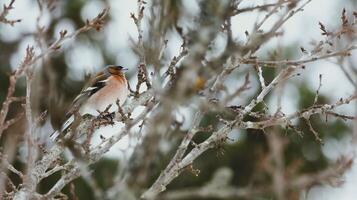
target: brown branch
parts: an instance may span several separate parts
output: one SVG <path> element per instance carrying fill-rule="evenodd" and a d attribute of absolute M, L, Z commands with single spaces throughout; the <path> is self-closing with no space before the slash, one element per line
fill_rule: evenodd
<path fill-rule="evenodd" d="M 10 10 L 14 9 L 13 5 L 15 1 L 16 0 L 11 0 L 11 1 L 8 5 L 4 4 L 3 6 L 3 10 L 0 14 L 0 22 L 6 24 L 10 24 L 8 25 L 14 26 L 15 23 L 17 23 L 21 22 L 21 19 L 11 20 L 10 20 L 6 18 L 9 13 Z"/>
<path fill-rule="evenodd" d="M 271 15 L 270 13 L 258 24 L 254 27 L 254 34 L 247 35 L 249 36 L 247 41 L 245 45 L 243 47 L 239 48 L 239 50 L 242 55 L 247 55 L 245 54 L 249 53 L 249 56 L 253 54 L 258 50 L 260 46 L 268 41 L 273 37 L 279 35 L 278 30 L 291 18 L 296 14 L 300 12 L 302 12 L 304 7 L 312 1 L 308 0 L 305 2 L 299 7 L 295 9 L 287 9 L 286 13 L 283 14 L 272 26 L 269 31 L 263 33 L 259 31 L 259 27 L 263 25 L 264 23 Z M 275 11 L 278 8 L 275 8 L 271 13 Z"/>
<path fill-rule="evenodd" d="M 147 3 L 143 0 L 138 0 L 137 3 L 137 14 L 131 13 L 131 17 L 133 20 L 136 26 L 138 34 L 138 41 L 137 43 L 139 55 L 138 78 L 138 82 L 136 86 L 135 96 L 138 97 L 141 84 L 146 83 L 147 88 L 150 89 L 151 87 L 151 83 L 149 75 L 147 70 L 145 53 L 145 49 L 143 39 L 143 31 L 141 26 L 142 20 L 144 16 L 145 4 Z"/>
<path fill-rule="evenodd" d="M 284 69 L 274 78 L 272 82 L 263 89 L 262 90 L 259 95 L 246 106 L 243 111 L 243 114 L 246 114 L 250 112 L 258 103 L 262 102 L 266 95 L 277 85 L 282 81 L 288 79 L 290 75 L 294 71 L 298 68 L 301 68 L 301 66 L 299 67 L 290 66 L 290 67 Z"/>
<path fill-rule="evenodd" d="M 328 58 L 342 56 L 340 57 L 350 56 L 351 54 L 350 52 L 356 49 L 357 49 L 357 46 L 352 46 L 344 50 L 333 52 L 328 53 L 318 56 L 313 56 L 305 59 L 295 60 L 290 60 L 270 61 L 266 61 L 254 59 L 242 59 L 239 61 L 243 64 L 257 64 L 262 66 L 263 67 L 270 67 L 275 68 L 276 66 L 283 65 L 292 65 L 296 66 L 312 62 L 319 60 L 322 60 Z"/>
<path fill-rule="evenodd" d="M 33 151 L 35 151 L 33 140 L 35 125 L 32 116 L 31 105 L 30 101 L 31 87 L 32 71 L 31 66 L 44 57 L 56 51 L 61 48 L 61 46 L 66 40 L 74 38 L 79 35 L 79 34 L 94 28 L 98 31 L 102 28 L 104 24 L 104 20 L 108 12 L 108 9 L 105 9 L 100 13 L 95 18 L 91 20 L 87 20 L 86 24 L 71 34 L 67 34 L 66 30 L 60 32 L 60 37 L 45 50 L 39 55 L 35 56 L 32 48 L 28 48 L 26 56 L 20 67 L 16 70 L 15 75 L 10 77 L 10 85 L 9 89 L 8 96 L 11 97 L 14 91 L 16 80 L 26 69 L 27 85 L 26 108 L 26 115 L 30 126 L 28 136 L 29 159 L 27 175 L 22 188 L 14 195 L 14 199 L 18 199 L 27 198 L 33 196 L 37 195 L 33 192 L 38 184 L 42 174 L 45 174 L 45 172 L 58 157 L 61 152 L 62 152 L 64 147 L 57 146 L 53 147 L 49 153 L 42 158 L 42 162 L 35 164 L 34 162 Z M 8 110 L 8 105 L 9 103 L 5 100 L 6 106 L 1 109 L 5 109 L 5 112 L 0 112 L 5 114 L 4 119 Z M 0 124 L 3 124 L 2 118 L 4 114 L 0 114 Z M 1 128 L 0 131 L 1 134 Z"/>
<path fill-rule="evenodd" d="M 341 181 L 341 177 L 345 172 L 346 170 L 350 169 L 353 163 L 353 159 L 344 157 L 341 157 L 337 162 L 337 163 L 330 167 L 318 173 L 314 174 L 305 174 L 295 178 L 294 180 L 289 183 L 289 187 L 293 189 L 300 189 L 309 188 L 314 185 L 328 184 L 333 186 L 337 186 L 340 185 Z"/>
<path fill-rule="evenodd" d="M 242 13 L 254 11 L 256 10 L 261 11 L 265 11 L 269 9 L 270 7 L 281 6 L 283 4 L 290 3 L 293 1 L 289 0 L 284 0 L 286 1 L 279 1 L 279 3 L 273 3 L 261 5 L 249 7 L 243 8 L 238 8 L 234 9 L 232 13 L 229 14 L 232 16 L 234 16 Z"/>
<path fill-rule="evenodd" d="M 223 105 L 224 105 L 240 95 L 243 92 L 251 88 L 250 85 L 249 73 L 248 72 L 245 76 L 244 82 L 235 92 L 231 94 L 226 96 L 223 100 Z"/>
<path fill-rule="evenodd" d="M 27 47 L 25 58 L 19 67 L 9 78 L 9 85 L 7 95 L 5 100 L 3 103 L 2 108 L 0 112 L 0 139 L 4 130 L 3 127 L 7 114 L 9 110 L 9 107 L 12 102 L 13 94 L 15 90 L 15 86 L 18 78 L 22 75 L 25 70 L 34 64 L 39 60 L 61 48 L 61 45 L 67 40 L 74 38 L 80 34 L 94 28 L 99 31 L 103 26 L 104 20 L 108 13 L 109 9 L 108 8 L 99 13 L 95 18 L 91 20 L 87 20 L 86 24 L 82 27 L 71 34 L 67 34 L 66 30 L 60 32 L 60 36 L 55 42 L 51 44 L 47 50 L 36 56 L 35 55 L 32 47 Z"/>
<path fill-rule="evenodd" d="M 49 46 L 49 48 L 34 58 L 32 62 L 28 64 L 32 65 L 40 59 L 60 49 L 63 43 L 67 40 L 72 39 L 76 37 L 80 34 L 84 32 L 86 32 L 92 29 L 97 29 L 95 30 L 99 31 L 103 28 L 105 21 L 104 21 L 109 12 L 109 8 L 104 8 L 94 19 L 90 20 L 87 20 L 85 25 L 78 29 L 74 32 L 70 34 L 67 33 L 67 30 L 64 30 L 59 33 L 60 37 L 54 42 Z"/>
<path fill-rule="evenodd" d="M 19 101 L 19 98 L 13 97 L 14 91 L 15 93 L 15 88 L 17 80 L 24 72 L 28 67 L 33 60 L 34 58 L 34 52 L 33 47 L 28 46 L 26 50 L 26 54 L 23 60 L 20 65 L 10 77 L 9 80 L 9 85 L 6 97 L 2 105 L 2 107 L 0 113 L 0 139 L 5 128 L 4 126 L 5 120 L 9 111 L 10 104 L 15 101 Z"/>
<path fill-rule="evenodd" d="M 319 133 L 316 131 L 314 129 L 309 119 L 305 119 L 306 122 L 308 126 L 310 131 L 312 132 L 315 137 L 316 141 L 320 142 L 318 143 L 323 143 L 323 140 L 319 137 Z"/>
<path fill-rule="evenodd" d="M 236 187 L 230 184 L 230 179 L 227 180 L 227 175 L 229 178 L 229 174 L 222 174 L 221 177 L 216 177 L 220 179 L 215 179 L 216 175 L 222 169 L 218 169 L 211 181 L 201 187 L 193 187 L 182 189 L 169 191 L 157 197 L 161 200 L 178 200 L 189 199 L 206 198 L 223 199 L 248 199 L 260 195 L 269 195 L 273 189 L 272 185 L 263 185 L 265 186 L 258 185 L 243 187 Z M 286 182 L 285 188 L 288 190 L 299 190 L 308 189 L 315 185 L 319 185 L 328 184 L 334 186 L 340 185 L 341 181 L 341 177 L 345 171 L 351 168 L 353 161 L 354 160 L 342 157 L 332 166 L 315 174 L 303 174 L 296 177 L 290 178 L 288 182 Z M 229 168 L 224 170 L 230 170 Z"/>
<path fill-rule="evenodd" d="M 135 97 L 138 97 L 140 92 L 140 88 L 142 83 L 146 83 L 147 88 L 149 89 L 151 88 L 151 84 L 149 78 L 146 66 L 144 63 L 140 63 L 140 65 L 138 67 L 138 74 L 137 76 L 138 82 L 136 86 Z"/>
<path fill-rule="evenodd" d="M 316 104 L 318 100 L 319 94 L 322 84 L 322 74 L 320 74 L 319 77 L 319 85 L 317 90 L 316 91 L 316 92 L 313 104 L 314 106 Z"/>
<path fill-rule="evenodd" d="M 9 170 L 20 177 L 21 178 L 23 178 L 23 174 L 19 171 L 13 166 L 8 162 L 7 157 L 7 156 L 0 153 L 1 164 L 3 165 Z"/>
<path fill-rule="evenodd" d="M 187 41 L 186 42 L 184 38 L 184 40 L 180 48 L 180 51 L 178 55 L 173 57 L 169 65 L 167 70 L 164 75 L 165 77 L 169 75 L 173 78 L 172 79 L 175 77 L 176 71 L 176 66 L 178 62 L 180 62 L 182 58 L 188 54 L 188 50 L 186 45 Z"/>
<path fill-rule="evenodd" d="M 357 117 L 355 116 L 350 116 L 337 113 L 330 111 L 326 111 L 325 113 L 326 115 L 330 115 L 334 116 L 338 118 L 340 118 L 344 120 L 353 120 L 357 119 Z"/>
<path fill-rule="evenodd" d="M 23 113 L 25 112 L 22 112 L 13 118 L 6 121 L 5 122 L 3 125 L 3 130 L 5 130 L 9 128 L 11 126 L 17 122 L 21 119 L 22 119 L 25 114 Z"/>
<path fill-rule="evenodd" d="M 267 127 L 276 126 L 274 125 L 279 125 L 283 126 L 289 124 L 290 120 L 297 118 L 302 118 L 309 119 L 311 115 L 324 113 L 330 111 L 335 108 L 342 105 L 348 104 L 352 101 L 356 99 L 357 97 L 356 95 L 353 95 L 349 97 L 344 99 L 342 98 L 333 104 L 314 105 L 314 106 L 305 109 L 288 115 L 281 116 L 276 118 L 272 118 L 267 120 L 256 122 L 248 121 L 240 123 L 240 127 L 246 129 L 263 129 Z"/>

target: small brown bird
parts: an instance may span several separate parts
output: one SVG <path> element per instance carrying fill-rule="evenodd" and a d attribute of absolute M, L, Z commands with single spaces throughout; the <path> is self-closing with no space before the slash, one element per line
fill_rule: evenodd
<path fill-rule="evenodd" d="M 56 140 L 60 134 L 70 127 L 74 120 L 74 114 L 77 112 L 82 116 L 86 114 L 89 114 L 93 116 L 98 116 L 102 112 L 111 104 L 109 112 L 115 112 L 118 108 L 116 103 L 118 99 L 120 106 L 123 105 L 129 94 L 128 84 L 125 77 L 125 73 L 128 69 L 121 66 L 109 65 L 105 69 L 94 76 L 89 82 L 82 90 L 80 94 L 74 99 L 71 106 L 66 115 L 68 119 L 65 122 L 62 126 L 60 130 L 55 131 L 51 136 L 52 140 Z"/>

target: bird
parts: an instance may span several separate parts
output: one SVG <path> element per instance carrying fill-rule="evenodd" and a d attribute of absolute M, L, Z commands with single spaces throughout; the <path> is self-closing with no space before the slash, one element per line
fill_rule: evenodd
<path fill-rule="evenodd" d="M 113 112 L 118 109 L 117 102 L 119 99 L 119 105 L 122 106 L 126 100 L 130 93 L 128 86 L 128 82 L 125 76 L 125 72 L 129 69 L 123 67 L 119 65 L 108 65 L 105 69 L 95 75 L 90 80 L 85 86 L 77 97 L 73 100 L 72 104 L 68 110 L 66 114 L 67 119 L 63 124 L 60 129 L 53 132 L 49 137 L 54 141 L 58 140 L 61 133 L 65 133 L 67 129 L 71 126 L 75 118 L 74 116 L 77 112 L 81 116 L 88 114 L 93 116 L 97 116 L 104 111 Z M 109 108 L 109 110 L 105 109 Z"/>

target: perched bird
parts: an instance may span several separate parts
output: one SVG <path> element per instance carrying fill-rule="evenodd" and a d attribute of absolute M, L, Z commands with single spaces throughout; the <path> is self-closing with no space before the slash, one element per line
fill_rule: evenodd
<path fill-rule="evenodd" d="M 52 140 L 56 140 L 60 134 L 66 131 L 66 129 L 70 127 L 74 120 L 74 114 L 78 112 L 82 116 L 86 114 L 89 114 L 93 116 L 98 116 L 102 112 L 111 104 L 109 112 L 115 112 L 118 108 L 116 103 L 118 99 L 120 107 L 125 101 L 129 94 L 128 84 L 125 75 L 125 71 L 128 69 L 121 66 L 109 65 L 102 71 L 96 74 L 82 90 L 80 94 L 73 101 L 71 106 L 66 115 L 67 119 L 62 126 L 60 130 L 55 131 L 51 136 Z"/>

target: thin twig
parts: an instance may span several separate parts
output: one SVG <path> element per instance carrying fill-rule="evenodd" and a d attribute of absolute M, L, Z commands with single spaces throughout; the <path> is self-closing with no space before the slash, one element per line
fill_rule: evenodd
<path fill-rule="evenodd" d="M 11 20 L 10 20 L 6 18 L 9 13 L 10 10 L 14 9 L 13 3 L 14 5 L 15 0 L 11 0 L 11 1 L 8 5 L 4 4 L 3 6 L 3 10 L 0 14 L 0 22 L 5 24 L 9 24 L 9 25 L 13 26 L 17 23 L 21 22 L 22 21 L 21 19 Z"/>

